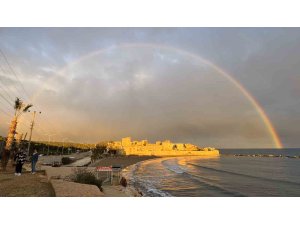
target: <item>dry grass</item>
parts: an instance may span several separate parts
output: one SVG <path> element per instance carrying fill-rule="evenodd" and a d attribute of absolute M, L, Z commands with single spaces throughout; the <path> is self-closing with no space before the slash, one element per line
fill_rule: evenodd
<path fill-rule="evenodd" d="M 34 175 L 28 172 L 23 173 L 21 176 L 15 176 L 13 168 L 8 168 L 6 172 L 0 171 L 0 196 L 3 197 L 50 197 L 55 196 L 54 190 L 51 185 L 47 180 L 46 176 L 41 172 L 34 174 Z"/>

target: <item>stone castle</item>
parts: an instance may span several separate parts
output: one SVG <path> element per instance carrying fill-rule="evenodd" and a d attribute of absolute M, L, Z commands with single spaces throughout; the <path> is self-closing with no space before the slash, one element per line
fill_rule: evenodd
<path fill-rule="evenodd" d="M 210 147 L 206 148 L 200 148 L 194 145 L 190 144 L 177 143 L 173 143 L 169 140 L 163 141 L 156 141 L 156 143 L 150 143 L 146 140 L 138 141 L 131 141 L 131 137 L 125 137 L 120 141 L 108 142 L 108 149 L 115 149 L 122 150 L 125 155 L 144 155 L 150 156 L 148 155 L 155 156 L 186 156 L 190 155 L 197 156 L 219 156 L 219 151 L 215 149 Z"/>

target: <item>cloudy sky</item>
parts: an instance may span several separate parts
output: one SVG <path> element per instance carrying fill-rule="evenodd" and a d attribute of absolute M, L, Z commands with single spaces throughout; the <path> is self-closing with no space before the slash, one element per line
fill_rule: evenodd
<path fill-rule="evenodd" d="M 96 142 L 102 140 L 117 140 L 125 136 L 131 136 L 135 139 L 147 139 L 151 141 L 169 139 L 175 142 L 187 142 L 203 146 L 234 148 L 245 147 L 274 147 L 273 138 L 256 109 L 236 85 L 218 71 L 212 64 L 231 75 L 235 80 L 242 84 L 261 106 L 268 116 L 285 147 L 299 147 L 300 97 L 300 29 L 293 28 L 138 28 L 0 28 L 0 48 L 7 58 L 17 76 L 15 76 L 7 64 L 3 55 L 0 55 L 0 135 L 6 136 L 10 117 L 13 113 L 13 108 L 5 101 L 19 96 L 27 102 L 33 102 L 35 110 L 43 112 L 37 116 L 33 139 L 46 140 L 50 139 L 89 142 Z M 32 115 L 28 113 L 20 120 L 18 132 L 28 133 L 30 119 Z"/>

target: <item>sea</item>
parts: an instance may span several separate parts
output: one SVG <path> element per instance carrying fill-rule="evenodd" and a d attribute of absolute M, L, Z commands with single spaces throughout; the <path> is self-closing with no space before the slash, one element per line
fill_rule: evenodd
<path fill-rule="evenodd" d="M 123 175 L 128 180 L 128 185 L 139 191 L 144 196 L 156 196 L 213 197 L 232 197 L 236 196 L 243 197 L 259 196 L 263 197 L 280 196 L 284 197 L 295 196 L 300 196 L 300 149 L 231 149 L 221 149 L 219 157 L 204 158 L 195 156 L 159 158 L 143 161 L 129 167 L 124 170 Z"/>

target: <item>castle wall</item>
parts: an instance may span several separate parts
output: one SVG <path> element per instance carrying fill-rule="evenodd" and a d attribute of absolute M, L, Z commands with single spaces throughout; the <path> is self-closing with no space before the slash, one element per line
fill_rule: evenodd
<path fill-rule="evenodd" d="M 131 146 L 131 138 L 129 137 L 125 137 L 127 138 L 122 138 L 121 144 L 124 146 Z"/>
<path fill-rule="evenodd" d="M 145 149 L 141 150 L 134 148 L 125 148 L 125 154 L 128 155 L 150 156 L 194 156 L 219 156 L 219 152 L 218 150 L 204 151 L 193 151 L 183 150 L 179 151 L 171 150 L 151 149 Z"/>
<path fill-rule="evenodd" d="M 219 156 L 219 151 L 213 148 L 206 148 L 200 149 L 196 146 L 191 144 L 176 143 L 172 143 L 168 140 L 162 142 L 158 141 L 154 144 L 148 143 L 148 140 L 136 141 L 131 141 L 131 137 L 125 137 L 127 138 L 122 138 L 121 142 L 112 142 L 108 144 L 108 149 L 120 149 L 124 150 L 125 155 L 129 155 L 152 156 L 185 156 L 189 155 L 194 156 Z"/>

